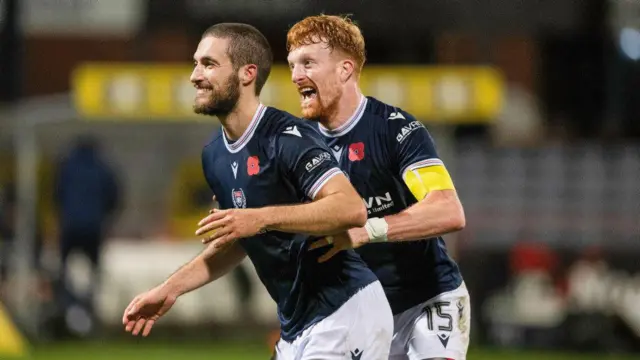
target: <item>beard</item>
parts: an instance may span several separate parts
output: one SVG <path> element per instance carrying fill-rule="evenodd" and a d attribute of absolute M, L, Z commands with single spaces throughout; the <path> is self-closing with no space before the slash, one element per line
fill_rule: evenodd
<path fill-rule="evenodd" d="M 239 79 L 238 75 L 234 73 L 227 79 L 225 87 L 212 87 L 211 93 L 204 102 L 198 102 L 198 98 L 193 106 L 193 111 L 197 114 L 213 116 L 227 115 L 234 109 L 240 96 L 240 92 Z"/>
<path fill-rule="evenodd" d="M 308 105 L 302 107 L 302 114 L 305 119 L 318 122 L 324 119 L 329 119 L 332 114 L 337 110 L 338 102 L 341 95 L 340 92 L 333 93 L 326 96 L 320 96 L 320 93 L 318 92 Z"/>

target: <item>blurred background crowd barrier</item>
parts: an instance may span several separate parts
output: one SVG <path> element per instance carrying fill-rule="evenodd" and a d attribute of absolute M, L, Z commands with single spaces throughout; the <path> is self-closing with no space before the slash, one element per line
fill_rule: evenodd
<path fill-rule="evenodd" d="M 305 16 L 320 13 L 351 14 L 365 34 L 368 61 L 361 81 L 364 93 L 402 107 L 427 125 L 454 179 L 467 215 L 467 228 L 445 238 L 464 275 L 473 300 L 473 346 L 640 352 L 640 101 L 640 0 L 488 1 L 413 1 L 409 2 L 312 0 L 0 0 L 0 353 L 16 347 L 21 333 L 30 339 L 115 338 L 121 335 L 121 312 L 137 293 L 156 285 L 200 251 L 202 245 L 193 235 L 198 220 L 214 205 L 200 169 L 200 148 L 220 128 L 215 118 L 195 117 L 190 110 L 194 92 L 188 80 L 192 55 L 203 30 L 218 21 L 250 22 L 266 34 L 274 50 L 276 64 L 263 92 L 263 102 L 298 114 L 298 97 L 286 66 L 285 38 L 288 27 Z M 275 306 L 247 261 L 229 276 L 182 299 L 157 329 L 174 334 L 265 334 L 277 328 Z"/>

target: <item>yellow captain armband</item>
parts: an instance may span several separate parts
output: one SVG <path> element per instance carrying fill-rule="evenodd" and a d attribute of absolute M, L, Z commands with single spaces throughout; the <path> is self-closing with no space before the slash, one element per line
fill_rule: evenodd
<path fill-rule="evenodd" d="M 408 188 L 417 200 L 421 200 L 430 192 L 436 190 L 450 190 L 455 189 L 453 182 L 449 174 L 444 165 L 432 165 L 430 166 L 415 168 L 410 167 L 403 173 L 403 179 Z"/>

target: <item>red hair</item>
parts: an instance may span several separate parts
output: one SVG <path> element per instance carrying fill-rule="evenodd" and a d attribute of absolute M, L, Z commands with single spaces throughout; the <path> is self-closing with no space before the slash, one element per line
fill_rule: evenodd
<path fill-rule="evenodd" d="M 343 17 L 332 15 L 319 15 L 308 17 L 295 24 L 289 31 L 287 35 L 287 50 L 291 51 L 299 47 L 323 42 L 327 43 L 331 50 L 337 49 L 342 52 L 350 58 L 356 63 L 356 72 L 360 73 L 366 59 L 364 38 L 358 26 L 347 17 Z"/>

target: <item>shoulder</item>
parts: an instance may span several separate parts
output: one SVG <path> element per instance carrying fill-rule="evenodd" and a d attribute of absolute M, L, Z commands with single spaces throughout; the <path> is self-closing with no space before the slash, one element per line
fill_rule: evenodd
<path fill-rule="evenodd" d="M 410 122 L 416 120 L 414 116 L 408 112 L 399 107 L 388 104 L 376 99 L 372 97 L 367 97 L 369 105 L 367 108 L 367 113 L 371 116 L 375 116 L 381 119 L 384 119 L 386 123 L 390 126 L 401 124 L 405 124 Z"/>
<path fill-rule="evenodd" d="M 390 136 L 396 137 L 397 135 L 402 133 L 404 128 L 405 132 L 408 128 L 425 127 L 422 123 L 416 119 L 413 115 L 399 107 L 385 103 L 372 97 L 367 97 L 369 103 L 365 114 L 374 120 L 376 125 L 386 129 Z"/>
<path fill-rule="evenodd" d="M 304 120 L 285 111 L 269 107 L 268 109 L 269 113 L 264 115 L 266 117 L 263 126 L 262 135 L 270 138 L 275 141 L 287 138 L 297 139 L 309 138 L 320 139 L 320 134 L 316 128 L 314 123 L 308 120 Z"/>
<path fill-rule="evenodd" d="M 213 131 L 207 140 L 204 145 L 204 148 L 209 148 L 213 147 L 217 144 L 222 141 L 223 131 L 221 126 L 219 127 Z"/>
<path fill-rule="evenodd" d="M 216 149 L 218 145 L 222 143 L 222 139 L 223 133 L 222 127 L 219 127 L 219 128 L 212 132 L 208 139 L 205 143 L 202 150 L 202 155 L 205 156 L 205 154 L 214 154 Z"/>

